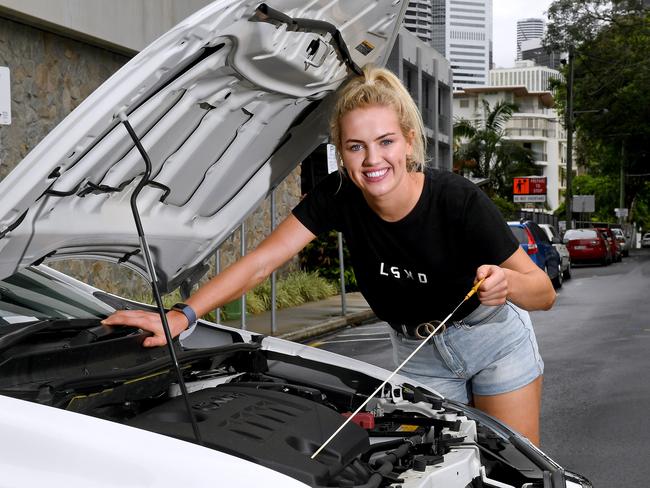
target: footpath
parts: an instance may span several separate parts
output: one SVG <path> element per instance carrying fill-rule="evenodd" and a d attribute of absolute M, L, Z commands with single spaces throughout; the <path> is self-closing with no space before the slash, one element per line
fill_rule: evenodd
<path fill-rule="evenodd" d="M 306 303 L 299 306 L 276 310 L 276 329 L 275 334 L 272 330 L 271 312 L 266 312 L 259 314 L 246 314 L 244 329 L 289 340 L 299 342 L 339 330 L 345 327 L 358 324 L 376 317 L 361 294 L 357 292 L 345 294 L 346 304 L 346 314 L 342 316 L 342 306 L 341 295 L 336 295 L 320 301 Z M 237 328 L 242 328 L 241 317 L 234 320 L 221 321 L 225 325 Z"/>

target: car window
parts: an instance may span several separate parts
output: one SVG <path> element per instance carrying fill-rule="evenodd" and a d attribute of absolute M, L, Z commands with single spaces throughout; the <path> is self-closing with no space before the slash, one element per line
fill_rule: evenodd
<path fill-rule="evenodd" d="M 536 224 L 532 222 L 526 224 L 532 232 L 533 236 L 537 242 L 540 242 L 546 244 L 550 244 L 550 241 L 546 233 Z"/>
<path fill-rule="evenodd" d="M 0 329 L 3 325 L 27 322 L 44 319 L 75 318 L 103 318 L 114 310 L 89 293 L 84 292 L 35 268 L 26 268 L 5 279 L 0 281 Z"/>
<path fill-rule="evenodd" d="M 568 240 L 577 239 L 592 239 L 597 238 L 597 234 L 595 230 L 583 229 L 572 229 L 565 232 L 564 238 Z"/>
<path fill-rule="evenodd" d="M 510 228 L 513 234 L 517 239 L 520 244 L 527 244 L 528 242 L 528 236 L 524 228 L 523 228 L 519 226 L 510 226 Z"/>

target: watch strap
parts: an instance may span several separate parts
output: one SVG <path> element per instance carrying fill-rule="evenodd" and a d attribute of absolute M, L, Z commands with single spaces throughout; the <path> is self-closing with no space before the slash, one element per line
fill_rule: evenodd
<path fill-rule="evenodd" d="M 197 321 L 197 316 L 196 312 L 192 308 L 192 307 L 184 303 L 180 302 L 173 305 L 171 309 L 179 312 L 183 314 L 187 318 L 188 322 L 188 327 L 194 325 Z"/>

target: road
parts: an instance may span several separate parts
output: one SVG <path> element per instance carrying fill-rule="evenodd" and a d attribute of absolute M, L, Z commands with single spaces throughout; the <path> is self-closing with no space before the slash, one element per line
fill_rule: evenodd
<path fill-rule="evenodd" d="M 540 349 L 545 362 L 544 394 L 542 413 L 542 449 L 554 459 L 567 468 L 585 475 L 598 487 L 625 487 L 648 486 L 650 478 L 650 249 L 631 250 L 630 257 L 608 267 L 592 266 L 574 267 L 572 280 L 566 281 L 552 310 L 532 313 Z M 393 365 L 386 323 L 380 322 L 346 330 L 315 343 L 319 347 L 392 369 Z"/>

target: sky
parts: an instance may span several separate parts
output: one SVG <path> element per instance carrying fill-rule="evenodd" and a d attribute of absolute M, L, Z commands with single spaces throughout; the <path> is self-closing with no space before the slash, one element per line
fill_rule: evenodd
<path fill-rule="evenodd" d="M 518 20 L 533 17 L 546 19 L 545 12 L 553 0 L 493 0 L 493 54 L 496 67 L 514 67 L 516 52 L 516 24 Z"/>

